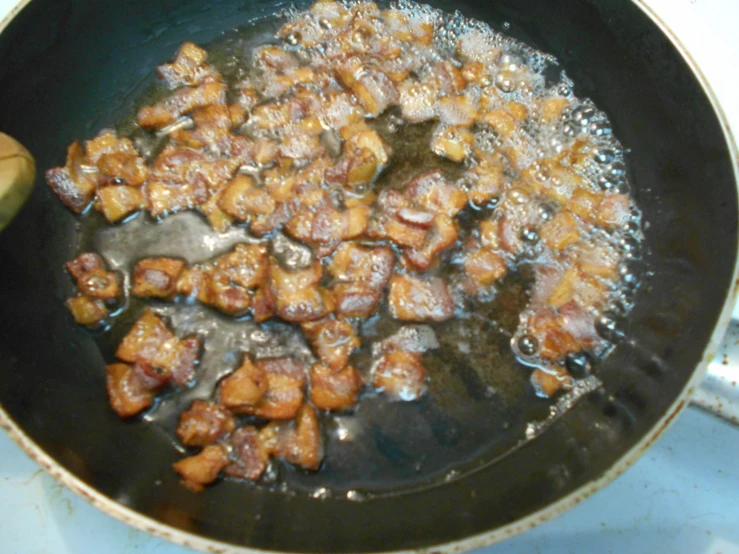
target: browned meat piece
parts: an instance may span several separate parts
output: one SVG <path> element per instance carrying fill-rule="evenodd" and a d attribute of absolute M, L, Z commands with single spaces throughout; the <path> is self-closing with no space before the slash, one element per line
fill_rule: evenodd
<path fill-rule="evenodd" d="M 576 243 L 580 239 L 580 235 L 576 219 L 569 211 L 561 211 L 543 225 L 540 232 L 541 237 L 549 247 L 557 251 L 561 251 Z"/>
<path fill-rule="evenodd" d="M 381 289 L 370 286 L 360 282 L 355 283 L 337 283 L 330 289 L 334 296 L 336 305 L 335 310 L 337 317 L 344 318 L 366 318 L 372 315 L 375 311 L 382 297 Z"/>
<path fill-rule="evenodd" d="M 424 270 L 428 269 L 440 253 L 454 245 L 457 241 L 459 235 L 453 219 L 445 215 L 441 214 L 436 216 L 433 221 L 433 225 L 426 234 L 425 242 L 421 248 L 409 248 L 404 251 L 405 258 L 416 268 L 420 270 Z"/>
<path fill-rule="evenodd" d="M 331 369 L 321 364 L 314 364 L 310 370 L 311 396 L 311 401 L 316 408 L 325 410 L 336 411 L 344 410 L 354 407 L 357 401 L 359 391 L 363 384 L 363 379 L 357 370 L 351 366 L 343 366 L 335 369 Z"/>
<path fill-rule="evenodd" d="M 346 366 L 352 352 L 360 346 L 360 340 L 349 322 L 330 319 L 313 322 L 306 322 L 301 325 L 302 330 L 320 361 L 332 370 L 338 370 Z"/>
<path fill-rule="evenodd" d="M 169 145 L 163 149 L 154 162 L 150 171 L 150 182 L 158 182 L 170 185 L 187 185 L 199 204 L 205 202 L 213 192 L 220 190 L 229 180 L 239 165 L 239 161 L 234 159 L 222 158 L 211 160 L 203 153 L 193 149 L 173 145 Z"/>
<path fill-rule="evenodd" d="M 185 262 L 175 258 L 159 257 L 157 258 L 145 258 L 136 263 L 133 274 L 133 294 L 140 297 L 150 297 L 171 300 L 177 295 L 177 282 L 185 268 Z"/>
<path fill-rule="evenodd" d="M 590 345 L 577 340 L 564 326 L 562 321 L 553 310 L 542 310 L 529 317 L 527 324 L 527 333 L 535 339 L 538 345 L 538 355 L 545 360 L 558 360 L 570 353 L 577 352 Z"/>
<path fill-rule="evenodd" d="M 69 273 L 78 281 L 86 274 L 94 270 L 104 270 L 105 266 L 102 258 L 98 254 L 90 252 L 80 254 L 80 255 L 71 261 L 67 262 L 66 267 Z"/>
<path fill-rule="evenodd" d="M 116 351 L 116 357 L 126 362 L 133 363 L 141 361 L 143 362 L 152 363 L 162 345 L 173 338 L 174 334 L 170 331 L 165 322 L 148 308 L 121 342 Z"/>
<path fill-rule="evenodd" d="M 316 254 L 320 257 L 330 254 L 341 241 L 356 238 L 363 234 L 367 228 L 370 209 L 365 206 L 358 206 L 342 211 L 337 210 L 329 205 L 323 205 L 314 212 L 306 210 L 299 211 L 285 226 L 285 231 L 292 237 L 314 247 Z"/>
<path fill-rule="evenodd" d="M 205 82 L 221 80 L 220 74 L 211 66 L 206 64 L 207 52 L 192 42 L 187 41 L 181 45 L 173 62 L 161 65 L 157 69 L 157 74 L 167 85 L 171 90 L 183 86 L 194 86 Z"/>
<path fill-rule="evenodd" d="M 324 456 L 320 429 L 315 411 L 310 405 L 306 404 L 300 410 L 295 420 L 288 423 L 271 423 L 262 430 L 261 435 L 265 448 L 273 455 L 282 458 L 291 463 L 310 470 L 318 470 Z"/>
<path fill-rule="evenodd" d="M 392 248 L 382 246 L 371 248 L 364 247 L 352 242 L 348 242 L 341 245 L 337 250 L 326 270 L 337 279 L 344 282 L 361 282 L 378 290 L 383 290 L 392 276 L 395 258 Z"/>
<path fill-rule="evenodd" d="M 174 122 L 180 117 L 196 108 L 212 104 L 221 104 L 225 102 L 226 85 L 219 82 L 208 82 L 195 87 L 182 88 L 162 102 L 142 108 L 138 113 L 137 120 L 140 126 L 147 129 L 160 129 Z"/>
<path fill-rule="evenodd" d="M 266 393 L 250 413 L 258 417 L 266 419 L 291 419 L 298 413 L 304 397 L 303 389 L 306 382 L 306 368 L 302 363 L 290 358 L 271 358 L 257 361 L 255 365 L 265 373 L 268 385 Z"/>
<path fill-rule="evenodd" d="M 422 355 L 418 353 L 412 353 L 401 351 L 394 351 L 382 355 L 372 368 L 373 380 L 373 386 L 380 391 L 397 400 L 414 401 L 421 397 L 426 391 L 426 380 L 427 374 L 422 362 Z"/>
<path fill-rule="evenodd" d="M 227 466 L 229 462 L 229 456 L 225 447 L 221 445 L 211 445 L 206 447 L 198 454 L 188 457 L 173 464 L 173 468 L 182 478 L 182 483 L 188 488 L 194 492 L 202 492 L 206 486 L 214 482 L 223 468 Z"/>
<path fill-rule="evenodd" d="M 556 394 L 560 390 L 570 390 L 575 382 L 563 366 L 551 366 L 546 369 L 538 368 L 532 373 L 531 381 L 538 395 L 543 397 L 550 398 Z"/>
<path fill-rule="evenodd" d="M 108 315 L 108 311 L 103 301 L 86 296 L 77 296 L 67 300 L 66 305 L 77 323 L 84 326 L 90 327 L 94 327 L 103 322 Z"/>
<path fill-rule="evenodd" d="M 108 186 L 98 189 L 96 207 L 104 216 L 108 222 L 112 223 L 120 221 L 129 216 L 143 209 L 146 204 L 146 200 L 141 188 L 123 185 L 117 186 Z"/>
<path fill-rule="evenodd" d="M 258 479 L 267 467 L 269 462 L 269 454 L 262 442 L 259 431 L 254 426 L 245 426 L 234 432 L 230 440 L 233 462 L 226 467 L 225 474 L 232 477 L 254 481 Z"/>
<path fill-rule="evenodd" d="M 231 150 L 231 141 L 233 137 L 231 133 L 231 128 L 239 124 L 240 117 L 232 107 L 224 104 L 215 104 L 194 109 L 191 115 L 195 128 L 191 130 L 181 128 L 170 133 L 170 138 L 189 147 L 199 149 L 207 146 L 216 147 L 219 151 L 227 152 Z M 237 119 L 234 123 L 234 115 Z"/>
<path fill-rule="evenodd" d="M 265 284 L 257 289 L 254 295 L 252 303 L 252 314 L 256 323 L 261 323 L 271 318 L 275 313 L 275 302 L 269 284 Z"/>
<path fill-rule="evenodd" d="M 229 411 L 216 404 L 200 400 L 195 400 L 189 409 L 181 414 L 177 430 L 177 434 L 184 445 L 204 447 L 213 444 L 233 432 L 236 426 L 236 420 Z"/>
<path fill-rule="evenodd" d="M 81 213 L 90 205 L 94 198 L 96 185 L 94 176 L 86 172 L 83 166 L 86 162 L 84 152 L 80 143 L 76 141 L 68 147 L 66 166 L 53 168 L 46 172 L 46 179 L 50 187 L 66 207 L 76 213 Z"/>
<path fill-rule="evenodd" d="M 436 154 L 457 163 L 463 162 L 471 153 L 474 142 L 474 135 L 471 130 L 463 126 L 457 125 L 448 126 L 440 124 L 432 135 L 431 146 L 432 151 Z"/>
<path fill-rule="evenodd" d="M 267 246 L 263 244 L 239 244 L 230 252 L 216 259 L 215 266 L 220 270 L 228 273 L 231 281 L 239 286 L 250 289 L 259 287 L 265 283 L 269 274 L 269 263 Z"/>
<path fill-rule="evenodd" d="M 398 103 L 398 93 L 394 84 L 382 71 L 363 66 L 363 62 L 357 57 L 352 57 L 336 69 L 337 78 L 357 99 L 368 117 L 377 117 L 389 107 Z"/>
<path fill-rule="evenodd" d="M 439 214 L 443 214 L 451 218 L 455 217 L 467 204 L 467 195 L 463 190 L 447 182 L 440 170 L 433 170 L 416 177 L 408 184 L 405 190 L 406 196 L 423 209 Z"/>
<path fill-rule="evenodd" d="M 464 262 L 464 270 L 466 275 L 472 282 L 476 288 L 486 287 L 503 278 L 507 272 L 507 267 L 505 261 L 501 256 L 490 249 L 483 247 L 470 251 L 466 256 Z"/>
<path fill-rule="evenodd" d="M 270 284 L 272 295 L 275 300 L 276 313 L 287 322 L 298 323 L 320 319 L 329 314 L 333 308 L 333 300 L 329 292 L 319 286 L 322 275 L 322 265 L 317 261 L 309 268 L 293 271 L 288 271 L 282 268 L 276 260 L 272 259 L 270 263 Z"/>
<path fill-rule="evenodd" d="M 103 156 L 110 154 L 118 154 L 139 155 L 130 139 L 124 137 L 120 138 L 117 136 L 116 132 L 110 129 L 104 129 L 95 138 L 85 142 L 85 150 L 89 162 L 93 165 L 97 165 Z"/>
<path fill-rule="evenodd" d="M 112 184 L 123 184 L 136 187 L 143 185 L 147 178 L 148 174 L 148 170 L 143 159 L 138 153 L 116 152 L 101 155 L 97 163 L 99 174 Z"/>
<path fill-rule="evenodd" d="M 152 405 L 154 398 L 154 393 L 145 387 L 131 365 L 120 363 L 106 366 L 106 385 L 111 406 L 118 416 L 124 418 L 133 416 Z"/>
<path fill-rule="evenodd" d="M 205 273 L 206 278 L 205 281 L 206 286 L 203 295 L 199 297 L 202 302 L 230 315 L 238 316 L 247 312 L 252 305 L 251 294 L 247 289 L 232 283 L 230 274 L 224 271 L 214 269 Z"/>
<path fill-rule="evenodd" d="M 602 192 L 595 192 L 582 187 L 575 190 L 572 195 L 571 201 L 567 204 L 567 208 L 573 213 L 577 215 L 580 219 L 588 224 L 592 224 L 598 212 L 598 209 L 604 196 Z"/>
<path fill-rule="evenodd" d="M 384 236 L 399 246 L 414 249 L 421 249 L 426 242 L 428 233 L 427 229 L 417 225 L 404 222 L 396 218 L 392 217 L 387 219 L 383 226 Z"/>
<path fill-rule="evenodd" d="M 120 289 L 118 279 L 114 273 L 105 271 L 101 269 L 95 269 L 82 275 L 77 281 L 78 288 L 82 294 L 95 299 L 110 300 L 117 298 L 120 294 Z"/>
<path fill-rule="evenodd" d="M 182 340 L 175 338 L 170 339 L 162 344 L 157 351 L 151 363 L 152 367 L 160 370 L 160 373 L 173 381 L 177 385 L 182 386 L 186 386 L 191 383 L 194 378 L 195 372 L 195 367 L 200 354 L 201 345 L 200 340 L 194 337 L 190 337 Z"/>
<path fill-rule="evenodd" d="M 623 226 L 628 222 L 631 216 L 631 204 L 628 196 L 621 194 L 607 194 L 603 199 L 598 208 L 596 220 L 598 225 L 609 229 Z"/>
<path fill-rule="evenodd" d="M 239 221 L 247 221 L 251 218 L 270 215 L 276 210 L 276 203 L 265 188 L 257 186 L 253 179 L 245 175 L 238 175 L 233 178 L 222 192 L 218 205 L 223 211 Z"/>
<path fill-rule="evenodd" d="M 247 354 L 244 354 L 242 365 L 234 372 L 222 380 L 218 390 L 221 404 L 235 413 L 251 413 L 266 393 L 269 385 L 265 371 L 253 363 Z"/>
<path fill-rule="evenodd" d="M 395 275 L 391 281 L 388 299 L 392 316 L 397 319 L 407 321 L 441 321 L 451 318 L 454 314 L 454 304 L 445 282 L 437 277 L 426 280 L 406 275 Z"/>
<path fill-rule="evenodd" d="M 156 182 L 148 184 L 147 191 L 147 202 L 149 214 L 155 218 L 162 218 L 193 207 L 198 204 L 197 200 L 190 187 L 177 185 L 167 185 Z"/>

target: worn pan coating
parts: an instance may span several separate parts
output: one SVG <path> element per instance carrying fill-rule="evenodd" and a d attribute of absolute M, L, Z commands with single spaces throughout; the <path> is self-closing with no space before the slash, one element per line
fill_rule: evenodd
<path fill-rule="evenodd" d="M 269 551 L 354 552 L 413 550 L 449 552 L 482 546 L 521 531 L 575 503 L 627 468 L 680 411 L 710 358 L 734 302 L 737 249 L 737 199 L 733 147 L 713 101 L 678 49 L 637 3 L 626 0 L 442 0 L 431 4 L 488 22 L 499 30 L 508 21 L 510 34 L 557 56 L 576 85 L 577 95 L 591 97 L 610 117 L 617 137 L 631 150 L 629 166 L 637 200 L 648 220 L 646 265 L 652 270 L 637 295 L 635 311 L 618 325 L 618 347 L 598 371 L 605 386 L 582 400 L 539 437 L 499 457 L 482 452 L 477 463 L 465 464 L 455 478 L 436 480 L 360 502 L 341 494 L 325 499 L 226 482 L 198 496 L 186 491 L 165 467 L 178 456 L 163 434 L 141 423 L 121 423 L 108 408 L 104 395 L 104 358 L 90 335 L 75 326 L 61 302 L 70 290 L 62 265 L 75 254 L 79 244 L 77 222 L 42 185 L 37 186 L 25 208 L 0 236 L 0 421 L 26 450 L 63 482 L 113 516 L 183 544 L 219 552 L 228 545 Z M 283 4 L 262 0 L 33 0 L 8 23 L 0 38 L 0 130 L 14 136 L 36 156 L 39 170 L 60 164 L 66 145 L 116 121 L 152 75 L 152 68 L 167 58 L 185 38 L 207 44 L 223 31 L 271 14 Z M 429 425 L 443 436 L 448 422 L 439 417 Z M 480 442 L 491 445 L 497 437 L 485 436 Z"/>

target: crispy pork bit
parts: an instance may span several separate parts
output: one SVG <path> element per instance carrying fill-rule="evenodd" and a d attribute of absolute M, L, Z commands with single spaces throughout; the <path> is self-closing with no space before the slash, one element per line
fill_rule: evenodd
<path fill-rule="evenodd" d="M 226 449 L 222 444 L 207 446 L 199 453 L 174 463 L 172 467 L 182 478 L 182 483 L 188 488 L 194 492 L 202 492 L 206 486 L 214 482 L 218 477 L 222 469 L 226 467 L 229 463 L 229 456 Z"/>
<path fill-rule="evenodd" d="M 136 263 L 133 274 L 133 294 L 140 297 L 148 297 L 172 300 L 177 294 L 177 282 L 185 268 L 185 262 L 177 258 L 159 257 L 157 258 L 145 258 Z"/>
<path fill-rule="evenodd" d="M 233 373 L 224 378 L 219 387 L 219 395 L 221 404 L 235 413 L 251 413 L 267 391 L 269 385 L 265 371 L 253 363 L 247 354 L 244 354 L 242 365 Z"/>
<path fill-rule="evenodd" d="M 255 481 L 263 474 L 269 463 L 269 453 L 264 446 L 259 430 L 252 426 L 245 426 L 234 432 L 230 440 L 233 461 L 227 466 L 224 472 L 227 476 Z"/>
<path fill-rule="evenodd" d="M 262 430 L 261 435 L 265 448 L 274 456 L 281 458 L 293 464 L 308 470 L 318 470 L 323 459 L 323 448 L 320 429 L 315 411 L 310 405 L 306 404 L 301 407 L 294 421 L 278 423 L 273 421 Z"/>
<path fill-rule="evenodd" d="M 228 273 L 231 281 L 242 287 L 252 289 L 263 285 L 268 277 L 269 269 L 268 248 L 263 244 L 238 244 L 232 251 L 216 259 L 215 266 L 220 270 Z"/>
<path fill-rule="evenodd" d="M 192 42 L 187 41 L 181 45 L 173 62 L 159 66 L 156 73 L 167 85 L 171 90 L 183 86 L 193 86 L 198 85 L 205 81 L 220 81 L 220 76 L 214 68 L 206 64 L 207 52 Z"/>
<path fill-rule="evenodd" d="M 393 399 L 407 401 L 413 401 L 419 399 L 427 390 L 426 382 L 427 374 L 422 362 L 422 354 L 402 351 L 394 351 L 382 355 L 372 368 L 373 380 L 373 386 Z"/>
<path fill-rule="evenodd" d="M 303 401 L 304 395 L 303 391 L 306 381 L 306 368 L 303 363 L 291 358 L 270 358 L 257 361 L 256 366 L 265 372 L 268 386 L 266 393 L 253 409 L 253 415 L 269 420 L 280 419 L 291 419 L 295 417 Z"/>
<path fill-rule="evenodd" d="M 422 174 L 410 181 L 405 190 L 407 196 L 416 204 L 423 209 L 438 214 L 443 214 L 453 219 L 466 205 L 468 200 L 465 192 L 457 186 L 448 183 L 440 170 L 434 170 Z"/>
<path fill-rule="evenodd" d="M 107 186 L 98 190 L 97 195 L 97 202 L 96 206 L 104 216 L 108 222 L 113 223 L 120 221 L 133 214 L 141 210 L 145 207 L 145 198 L 143 193 L 140 188 L 122 185 L 120 186 Z"/>
<path fill-rule="evenodd" d="M 501 256 L 490 249 L 483 247 L 471 251 L 466 255 L 464 263 L 464 271 L 476 287 L 480 288 L 488 286 L 503 278 L 507 272 L 507 267 L 505 261 Z"/>
<path fill-rule="evenodd" d="M 195 337 L 190 337 L 185 339 L 180 340 L 176 338 L 171 339 L 162 344 L 151 363 L 152 367 L 156 369 L 178 386 L 187 386 L 192 382 L 195 376 L 195 368 L 200 354 L 201 346 L 200 340 Z"/>
<path fill-rule="evenodd" d="M 108 311 L 103 301 L 82 295 L 71 298 L 66 301 L 66 305 L 76 322 L 81 325 L 88 327 L 95 327 L 101 324 L 108 315 Z"/>
<path fill-rule="evenodd" d="M 94 270 L 104 270 L 105 266 L 102 258 L 96 253 L 87 252 L 80 255 L 66 264 L 66 268 L 73 278 L 78 281 L 86 274 Z"/>
<path fill-rule="evenodd" d="M 96 184 L 92 176 L 86 173 L 82 167 L 85 163 L 85 155 L 80 142 L 73 142 L 68 149 L 65 167 L 52 168 L 46 172 L 46 179 L 51 189 L 68 209 L 76 213 L 82 213 L 93 201 L 95 194 Z"/>
<path fill-rule="evenodd" d="M 573 386 L 574 380 L 563 366 L 556 365 L 545 368 L 547 369 L 538 368 L 532 373 L 531 380 L 534 389 L 538 395 L 547 398 L 552 398 L 559 390 L 570 390 Z"/>
<path fill-rule="evenodd" d="M 398 320 L 419 322 L 428 321 L 443 321 L 450 318 L 454 315 L 454 303 L 445 282 L 438 278 L 423 279 L 406 275 L 395 275 L 390 282 L 389 302 L 391 315 Z"/>
<path fill-rule="evenodd" d="M 363 379 L 357 370 L 351 366 L 344 366 L 337 369 L 332 369 L 322 364 L 314 364 L 310 370 L 311 393 L 311 401 L 316 408 L 325 410 L 338 411 L 349 409 L 356 405 L 359 391 L 363 384 Z"/>
<path fill-rule="evenodd" d="M 122 418 L 127 418 L 135 415 L 151 406 L 154 400 L 154 392 L 146 387 L 131 365 L 122 363 L 117 363 L 106 366 L 106 385 L 111 406 L 118 416 Z"/>
<path fill-rule="evenodd" d="M 340 370 L 347 365 L 351 353 L 360 346 L 360 341 L 353 328 L 349 322 L 329 319 L 315 322 L 306 322 L 301 325 L 304 334 L 309 341 L 319 360 L 329 368 L 333 370 Z"/>
<path fill-rule="evenodd" d="M 84 274 L 77 280 L 78 288 L 82 294 L 95 299 L 108 300 L 112 300 L 118 297 L 121 293 L 117 276 L 113 273 L 100 269 L 95 269 Z"/>
<path fill-rule="evenodd" d="M 140 126 L 147 129 L 161 129 L 168 125 L 173 123 L 180 117 L 190 112 L 196 108 L 213 104 L 221 104 L 225 102 L 225 96 L 227 85 L 219 82 L 207 82 L 198 86 L 180 89 L 167 99 L 159 103 L 142 108 L 138 113 L 137 119 Z"/>
<path fill-rule="evenodd" d="M 275 309 L 277 314 L 287 322 L 298 323 L 320 319 L 328 315 L 333 310 L 333 299 L 329 291 L 318 286 L 322 276 L 322 266 L 318 261 L 308 268 L 291 271 L 283 269 L 275 259 L 270 260 L 270 284 L 272 296 L 275 300 Z"/>
<path fill-rule="evenodd" d="M 116 357 L 128 363 L 144 362 L 152 364 L 158 351 L 164 343 L 174 338 L 174 334 L 169 329 L 164 321 L 150 310 L 148 308 L 117 347 Z"/>
<path fill-rule="evenodd" d="M 232 414 L 220 405 L 200 400 L 195 400 L 189 409 L 181 414 L 177 430 L 177 434 L 184 445 L 204 447 L 215 443 L 233 432 L 236 426 L 236 421 Z"/>

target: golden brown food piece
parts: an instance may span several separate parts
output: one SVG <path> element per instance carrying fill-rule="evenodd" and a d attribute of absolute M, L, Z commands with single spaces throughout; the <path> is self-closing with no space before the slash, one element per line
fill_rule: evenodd
<path fill-rule="evenodd" d="M 205 63 L 207 59 L 207 52 L 196 44 L 186 41 L 180 47 L 173 62 L 161 65 L 157 69 L 157 74 L 167 85 L 171 90 L 183 86 L 193 86 L 198 85 L 205 81 L 221 81 L 220 74 L 211 66 Z"/>
<path fill-rule="evenodd" d="M 195 337 L 190 337 L 185 339 L 180 340 L 176 338 L 169 339 L 160 346 L 151 362 L 152 367 L 159 370 L 160 375 L 165 376 L 179 386 L 186 386 L 191 383 L 195 376 L 195 368 L 200 354 L 201 346 L 200 340 Z"/>
<path fill-rule="evenodd" d="M 233 461 L 225 468 L 225 474 L 231 477 L 246 479 L 253 481 L 258 480 L 269 464 L 269 453 L 265 447 L 259 431 L 254 426 L 245 426 L 234 432 L 230 440 Z"/>
<path fill-rule="evenodd" d="M 269 358 L 256 361 L 255 365 L 265 373 L 268 385 L 266 393 L 250 413 L 258 417 L 266 419 L 291 419 L 298 413 L 304 397 L 303 389 L 306 382 L 306 369 L 303 363 L 291 358 Z"/>
<path fill-rule="evenodd" d="M 202 148 L 210 146 L 222 151 L 230 150 L 232 138 L 231 128 L 240 124 L 241 118 L 245 117 L 242 108 L 235 106 L 227 106 L 223 104 L 218 104 L 200 107 L 193 110 L 191 115 L 194 126 L 192 130 L 180 128 L 170 133 L 170 139 L 192 148 Z"/>
<path fill-rule="evenodd" d="M 66 301 L 66 305 L 77 323 L 84 326 L 90 327 L 94 327 L 103 322 L 108 315 L 108 311 L 103 301 L 82 295 L 71 298 Z"/>
<path fill-rule="evenodd" d="M 146 309 L 144 313 L 123 339 L 116 350 L 116 357 L 128 363 L 144 362 L 152 363 L 160 347 L 175 336 L 169 329 L 164 321 L 150 310 Z"/>
<path fill-rule="evenodd" d="M 471 280 L 477 288 L 486 287 L 503 278 L 507 272 L 507 268 L 504 258 L 489 248 L 482 247 L 471 251 L 466 255 L 463 266 L 465 273 Z"/>
<path fill-rule="evenodd" d="M 185 262 L 179 259 L 166 257 L 159 257 L 155 258 L 145 258 L 136 263 L 133 274 L 133 294 L 140 297 L 150 297 L 171 300 L 178 294 L 177 283 L 185 268 Z"/>
<path fill-rule="evenodd" d="M 583 221 L 589 224 L 593 222 L 598 212 L 598 208 L 603 198 L 603 194 L 599 192 L 594 192 L 584 188 L 578 188 L 573 193 L 571 200 L 566 207 Z"/>
<path fill-rule="evenodd" d="M 418 353 L 412 353 L 401 351 L 394 351 L 382 355 L 372 368 L 373 380 L 374 387 L 394 399 L 406 401 L 414 401 L 421 397 L 427 390 L 426 382 L 427 374 L 422 362 L 422 355 Z"/>
<path fill-rule="evenodd" d="M 117 222 L 139 211 L 144 208 L 146 203 L 144 194 L 139 187 L 134 187 L 122 185 L 108 186 L 98 189 L 96 206 L 109 223 Z"/>
<path fill-rule="evenodd" d="M 82 213 L 93 201 L 95 194 L 96 183 L 93 175 L 86 173 L 82 166 L 86 163 L 85 154 L 80 143 L 76 141 L 68 147 L 66 166 L 49 169 L 46 173 L 46 180 L 52 190 L 67 208 L 76 213 Z"/>
<path fill-rule="evenodd" d="M 232 251 L 216 259 L 215 264 L 216 268 L 227 273 L 232 282 L 242 287 L 251 289 L 262 286 L 266 281 L 269 275 L 269 263 L 267 246 L 263 244 L 238 244 Z"/>
<path fill-rule="evenodd" d="M 338 318 L 368 318 L 375 312 L 382 297 L 381 289 L 359 282 L 353 282 L 349 283 L 337 283 L 330 289 L 335 299 L 335 313 Z"/>
<path fill-rule="evenodd" d="M 123 184 L 136 187 L 143 185 L 147 179 L 148 171 L 143 159 L 138 153 L 118 152 L 113 152 L 101 155 L 97 163 L 97 167 L 102 177 L 114 184 Z"/>
<path fill-rule="evenodd" d="M 453 219 L 443 214 L 439 214 L 434 218 L 433 223 L 426 236 L 425 242 L 421 248 L 406 249 L 404 253 L 406 260 L 410 262 L 414 267 L 420 270 L 425 270 L 429 268 L 438 254 L 456 244 L 458 237 L 458 232 Z"/>
<path fill-rule="evenodd" d="M 318 262 L 305 269 L 290 271 L 283 269 L 275 259 L 270 260 L 270 284 L 272 296 L 275 300 L 275 311 L 284 320 L 293 323 L 298 323 L 320 319 L 329 314 L 333 307 L 333 301 L 328 291 L 318 286 L 322 276 L 322 265 Z"/>
<path fill-rule="evenodd" d="M 215 443 L 233 432 L 236 426 L 236 421 L 232 414 L 221 406 L 213 403 L 195 399 L 190 408 L 181 414 L 176 432 L 184 445 L 191 446 L 197 446 L 204 447 Z"/>
<path fill-rule="evenodd" d="M 225 96 L 227 85 L 219 82 L 207 82 L 195 87 L 188 87 L 179 90 L 162 102 L 142 108 L 138 113 L 137 120 L 140 126 L 147 129 L 160 129 L 174 122 L 180 117 L 190 112 L 196 108 L 213 104 L 221 104 L 225 102 Z"/>
<path fill-rule="evenodd" d="M 543 122 L 548 123 L 554 122 L 559 118 L 570 103 L 568 99 L 560 97 L 551 97 L 542 102 L 540 110 L 541 110 L 541 118 Z"/>
<path fill-rule="evenodd" d="M 320 429 L 315 411 L 310 405 L 306 404 L 301 408 L 294 421 L 287 423 L 271 423 L 262 430 L 261 436 L 266 449 L 272 454 L 300 467 L 310 470 L 317 470 L 320 466 L 324 456 Z"/>
<path fill-rule="evenodd" d="M 255 407 L 266 393 L 269 385 L 265 371 L 253 363 L 247 354 L 244 354 L 242 365 L 234 372 L 222 380 L 218 390 L 221 404 L 235 413 L 252 413 Z"/>
<path fill-rule="evenodd" d="M 224 189 L 219 200 L 218 206 L 226 213 L 239 221 L 247 221 L 251 218 L 270 215 L 276 210 L 276 203 L 265 188 L 257 186 L 253 179 L 245 175 L 237 175 Z"/>
<path fill-rule="evenodd" d="M 432 137 L 431 144 L 431 150 L 438 155 L 458 163 L 464 161 L 471 152 L 474 141 L 474 134 L 467 127 L 460 125 L 454 125 L 448 126 L 440 125 L 435 131 Z"/>
<path fill-rule="evenodd" d="M 261 323 L 271 318 L 275 313 L 275 301 L 268 283 L 256 289 L 252 302 L 252 314 L 256 323 Z"/>
<path fill-rule="evenodd" d="M 240 286 L 233 284 L 230 274 L 222 270 L 214 269 L 205 273 L 205 288 L 203 294 L 199 298 L 202 302 L 230 315 L 238 316 L 246 313 L 252 305 L 251 295 L 248 290 Z"/>
<path fill-rule="evenodd" d="M 114 273 L 99 269 L 95 269 L 81 275 L 77 280 L 77 284 L 79 289 L 82 294 L 95 299 L 108 300 L 112 300 L 116 298 L 120 295 L 120 289 L 118 279 Z"/>
<path fill-rule="evenodd" d="M 538 368 L 532 373 L 531 381 L 538 395 L 550 398 L 560 390 L 570 390 L 575 382 L 563 366 L 556 365 L 547 367 L 546 369 Z"/>
<path fill-rule="evenodd" d="M 351 324 L 345 321 L 329 319 L 313 322 L 306 322 L 301 325 L 304 334 L 309 341 L 319 360 L 329 368 L 333 370 L 338 370 L 346 366 L 352 352 L 360 346 L 360 341 Z"/>
<path fill-rule="evenodd" d="M 560 359 L 570 353 L 579 351 L 590 344 L 579 341 L 565 328 L 562 321 L 553 310 L 542 310 L 532 315 L 527 322 L 527 331 L 529 335 L 535 338 L 538 344 L 538 355 L 546 360 L 555 360 Z"/>
<path fill-rule="evenodd" d="M 443 321 L 450 318 L 454 315 L 454 304 L 445 282 L 438 278 L 423 279 L 407 275 L 395 275 L 390 282 L 390 289 L 388 300 L 392 317 L 400 320 L 421 322 L 426 321 Z"/>
<path fill-rule="evenodd" d="M 448 183 L 440 170 L 433 170 L 417 176 L 409 182 L 404 193 L 418 206 L 423 209 L 438 214 L 442 214 L 453 219 L 466 205 L 468 200 L 465 192 L 457 186 Z"/>
<path fill-rule="evenodd" d="M 316 408 L 331 411 L 339 411 L 348 409 L 355 406 L 358 398 L 358 394 L 363 384 L 363 379 L 357 370 L 351 366 L 344 366 L 336 369 L 332 369 L 321 364 L 314 364 L 310 372 L 311 394 L 311 401 Z"/>
<path fill-rule="evenodd" d="M 119 417 L 126 418 L 133 416 L 151 406 L 154 399 L 154 392 L 146 388 L 131 365 L 119 363 L 106 366 L 106 386 L 111 406 Z"/>
<path fill-rule="evenodd" d="M 559 211 L 553 218 L 542 225 L 540 232 L 541 237 L 549 247 L 557 251 L 561 251 L 578 242 L 580 235 L 577 222 L 574 216 L 569 211 Z"/>
<path fill-rule="evenodd" d="M 225 447 L 221 445 L 211 445 L 206 447 L 198 454 L 188 457 L 173 464 L 173 468 L 182 478 L 182 483 L 188 488 L 194 492 L 202 492 L 206 486 L 214 482 L 220 474 L 221 470 L 227 466 L 229 462 L 229 458 L 228 453 Z"/>
<path fill-rule="evenodd" d="M 598 207 L 596 220 L 598 225 L 609 229 L 623 226 L 630 220 L 631 214 L 631 204 L 628 196 L 621 194 L 606 194 Z"/>
<path fill-rule="evenodd" d="M 95 253 L 89 252 L 81 254 L 71 261 L 67 262 L 66 267 L 68 271 L 77 281 L 90 271 L 97 270 L 104 270 L 105 266 L 102 257 Z"/>
<path fill-rule="evenodd" d="M 395 257 L 391 248 L 382 246 L 368 248 L 353 242 L 346 242 L 338 248 L 327 268 L 330 275 L 343 282 L 362 282 L 379 290 L 383 290 L 392 276 Z"/>

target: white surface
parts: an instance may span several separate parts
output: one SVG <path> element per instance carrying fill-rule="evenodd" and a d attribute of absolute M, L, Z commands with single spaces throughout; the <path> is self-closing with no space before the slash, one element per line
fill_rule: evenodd
<path fill-rule="evenodd" d="M 739 457 L 739 430 L 709 415 L 690 408 L 674 426 L 637 464 L 609 486 L 564 515 L 539 527 L 531 532 L 479 553 L 525 554 L 616 553 L 645 554 L 657 552 L 668 554 L 739 554 L 739 477 L 736 470 Z M 131 529 L 99 512 L 64 489 L 35 465 L 4 434 L 0 437 L 0 554 L 81 554 L 94 553 L 185 554 L 189 551 Z M 739 0 L 646 0 L 675 33 L 692 54 L 713 87 L 734 129 L 739 129 L 739 74 L 736 61 L 739 57 Z M 0 17 L 9 11 L 14 1 L 0 0 Z"/>

